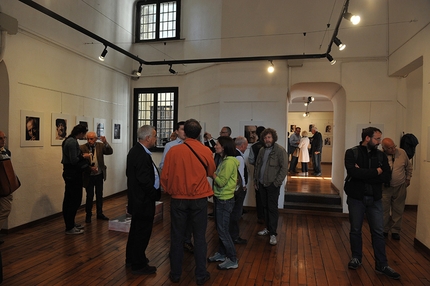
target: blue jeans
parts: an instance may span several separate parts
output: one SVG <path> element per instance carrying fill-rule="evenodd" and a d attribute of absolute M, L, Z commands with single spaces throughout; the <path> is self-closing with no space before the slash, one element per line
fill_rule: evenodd
<path fill-rule="evenodd" d="M 230 223 L 229 230 L 231 238 L 234 240 L 238 239 L 240 236 L 239 221 L 242 215 L 243 209 L 243 204 L 246 194 L 246 190 L 237 190 L 239 191 L 235 191 L 234 198 L 235 201 L 233 209 L 230 216 Z"/>
<path fill-rule="evenodd" d="M 296 167 L 298 163 L 298 157 L 292 156 L 291 159 L 289 170 L 291 172 L 296 172 Z"/>
<path fill-rule="evenodd" d="M 188 224 L 191 224 L 194 241 L 194 255 L 196 268 L 195 271 L 195 275 L 197 280 L 205 278 L 207 275 L 206 265 L 207 249 L 207 244 L 205 236 L 207 225 L 207 198 L 195 199 L 173 199 L 172 197 L 170 206 L 171 210 L 171 240 L 170 255 L 171 275 L 175 278 L 180 278 L 182 271 L 182 264 L 184 253 L 184 232 Z"/>
<path fill-rule="evenodd" d="M 312 155 L 313 165 L 313 169 L 315 174 L 320 173 L 321 173 L 321 152 L 318 154 L 313 153 Z"/>
<path fill-rule="evenodd" d="M 216 218 L 216 224 L 217 230 L 219 237 L 220 242 L 219 244 L 219 248 L 218 252 L 221 254 L 226 256 L 232 260 L 233 262 L 237 260 L 236 255 L 236 250 L 232 239 L 229 232 L 230 218 L 231 213 L 233 209 L 235 202 L 234 197 L 228 200 L 221 200 L 215 197 L 214 198 L 214 204 L 215 208 L 214 210 L 214 214 Z"/>
<path fill-rule="evenodd" d="M 362 201 L 348 197 L 347 201 L 349 212 L 349 218 L 351 226 L 350 231 L 350 242 L 352 257 L 362 261 L 362 227 L 365 213 L 367 218 L 370 229 L 373 248 L 376 266 L 383 267 L 388 265 L 386 255 L 385 246 L 385 242 L 383 234 L 383 216 L 382 201 L 380 200 L 374 201 L 373 197 L 369 196 L 365 196 Z"/>

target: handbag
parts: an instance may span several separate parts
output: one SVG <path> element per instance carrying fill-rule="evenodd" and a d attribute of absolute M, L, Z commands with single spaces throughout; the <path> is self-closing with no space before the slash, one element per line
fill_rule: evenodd
<path fill-rule="evenodd" d="M 19 180 L 14 171 L 10 158 L 5 158 L 7 159 L 0 160 L 0 197 L 5 197 L 11 194 L 21 186 L 21 184 Z"/>
<path fill-rule="evenodd" d="M 297 157 L 299 157 L 300 148 L 295 148 L 294 152 L 293 152 L 292 156 Z"/>

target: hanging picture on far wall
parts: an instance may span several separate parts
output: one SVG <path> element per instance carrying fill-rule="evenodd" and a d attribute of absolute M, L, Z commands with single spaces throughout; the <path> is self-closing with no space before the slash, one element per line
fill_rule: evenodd
<path fill-rule="evenodd" d="M 122 141 L 122 122 L 119 120 L 112 120 L 112 143 L 121 143 Z"/>
<path fill-rule="evenodd" d="M 248 140 L 249 146 L 258 141 L 259 139 L 257 135 L 257 130 L 258 126 L 263 126 L 263 121 L 242 121 L 240 122 L 241 126 L 243 131 L 244 129 L 244 137 Z"/>
<path fill-rule="evenodd" d="M 94 126 L 97 138 L 100 138 L 100 136 L 106 136 L 106 119 L 94 118 Z"/>
<path fill-rule="evenodd" d="M 325 137 L 324 140 L 324 146 L 327 147 L 331 147 L 332 143 L 332 138 L 330 137 Z"/>
<path fill-rule="evenodd" d="M 51 145 L 61 145 L 63 141 L 71 131 L 73 127 L 73 123 L 71 120 L 71 115 L 58 113 L 52 113 L 51 120 Z"/>
<path fill-rule="evenodd" d="M 325 133 L 330 134 L 332 133 L 332 125 L 331 124 L 327 124 L 325 127 Z"/>
<path fill-rule="evenodd" d="M 38 112 L 21 110 L 21 147 L 36 146 L 43 146 L 43 122 L 44 124 L 43 117 L 43 112 Z"/>
<path fill-rule="evenodd" d="M 86 126 L 88 131 L 94 131 L 93 126 L 93 119 L 88 117 L 81 116 L 77 116 L 76 119 L 76 125 L 80 124 Z M 77 140 L 81 143 L 79 144 L 84 144 L 84 140 L 86 143 L 86 139 L 82 139 L 82 140 Z"/>

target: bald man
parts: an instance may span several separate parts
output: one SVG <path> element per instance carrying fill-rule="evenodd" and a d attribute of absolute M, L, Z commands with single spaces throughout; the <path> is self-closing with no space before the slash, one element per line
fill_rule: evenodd
<path fill-rule="evenodd" d="M 103 207 L 103 183 L 106 179 L 106 170 L 107 168 L 104 162 L 104 155 L 109 155 L 113 154 L 113 150 L 104 136 L 97 137 L 95 131 L 91 131 L 86 133 L 87 143 L 79 146 L 83 154 L 90 153 L 90 172 L 85 172 L 83 180 L 87 195 L 86 196 L 86 223 L 91 223 L 93 201 L 94 197 L 94 190 L 95 188 L 96 200 L 97 219 L 106 220 L 110 219 L 103 214 L 102 205 Z M 102 142 L 96 142 L 98 138 Z"/>
<path fill-rule="evenodd" d="M 384 138 L 381 143 L 384 153 L 387 155 L 391 171 L 391 178 L 390 183 L 383 186 L 382 195 L 384 230 L 384 235 L 386 238 L 391 230 L 392 239 L 396 240 L 400 240 L 400 234 L 402 222 L 402 218 L 404 210 L 407 191 L 406 189 L 410 184 L 410 180 L 412 176 L 412 171 L 413 167 L 406 153 L 403 149 L 397 147 L 391 138 Z"/>

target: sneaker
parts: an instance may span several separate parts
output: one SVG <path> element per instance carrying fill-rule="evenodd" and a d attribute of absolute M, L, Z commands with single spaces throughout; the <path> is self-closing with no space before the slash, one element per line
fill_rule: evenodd
<path fill-rule="evenodd" d="M 169 277 L 170 281 L 173 283 L 179 283 L 180 279 L 179 277 L 174 277 L 170 272 Z"/>
<path fill-rule="evenodd" d="M 395 272 L 392 268 L 388 266 L 383 266 L 385 267 L 377 267 L 376 266 L 375 271 L 380 274 L 384 274 L 390 278 L 397 280 L 399 280 L 401 277 L 399 273 Z"/>
<path fill-rule="evenodd" d="M 274 235 L 270 235 L 270 239 L 269 243 L 272 245 L 276 245 L 277 243 L 276 236 Z"/>
<path fill-rule="evenodd" d="M 238 239 L 233 240 L 234 244 L 247 244 L 247 240 L 240 237 L 236 238 Z"/>
<path fill-rule="evenodd" d="M 361 266 L 361 263 L 359 259 L 357 258 L 352 258 L 348 264 L 348 268 L 356 270 L 357 268 Z"/>
<path fill-rule="evenodd" d="M 75 224 L 75 228 L 80 229 L 84 229 L 84 226 L 80 224 Z"/>
<path fill-rule="evenodd" d="M 202 285 L 210 279 L 210 274 L 208 271 L 206 275 L 204 278 L 198 279 L 196 280 L 196 284 L 198 285 Z"/>
<path fill-rule="evenodd" d="M 228 258 L 226 258 L 224 262 L 218 265 L 217 268 L 220 270 L 234 269 L 238 268 L 238 260 L 237 260 L 234 262 L 232 261 Z"/>
<path fill-rule="evenodd" d="M 270 234 L 269 233 L 269 232 L 266 227 L 264 230 L 258 232 L 258 235 L 263 236 Z"/>
<path fill-rule="evenodd" d="M 226 259 L 225 255 L 219 254 L 221 253 L 216 252 L 213 256 L 209 257 L 208 260 L 210 262 L 218 262 L 216 261 L 222 262 L 226 260 Z"/>
<path fill-rule="evenodd" d="M 192 243 L 190 242 L 184 242 L 184 249 L 191 253 L 193 253 L 194 249 L 194 247 Z"/>
<path fill-rule="evenodd" d="M 84 233 L 84 230 L 76 228 L 75 226 L 74 228 L 65 231 L 65 234 L 69 235 L 82 234 Z"/>

